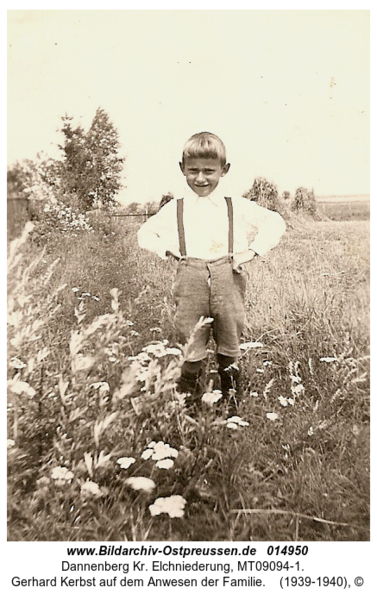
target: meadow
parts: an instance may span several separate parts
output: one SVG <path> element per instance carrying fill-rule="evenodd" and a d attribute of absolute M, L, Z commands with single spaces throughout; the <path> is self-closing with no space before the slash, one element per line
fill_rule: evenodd
<path fill-rule="evenodd" d="M 247 322 L 242 343 L 243 398 L 238 420 L 229 421 L 216 408 L 218 382 L 210 346 L 202 408 L 194 419 L 185 412 L 184 399 L 174 388 L 186 352 L 175 339 L 171 289 L 176 265 L 171 259 L 164 262 L 136 246 L 137 219 L 124 219 L 73 235 L 55 234 L 41 243 L 31 229 L 12 242 L 9 249 L 8 458 L 8 540 L 106 540 L 253 541 L 369 540 L 369 221 L 317 221 L 293 216 L 281 244 L 266 256 L 248 265 Z"/>

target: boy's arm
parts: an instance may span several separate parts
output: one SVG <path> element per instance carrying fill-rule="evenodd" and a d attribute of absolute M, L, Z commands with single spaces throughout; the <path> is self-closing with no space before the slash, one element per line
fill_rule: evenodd
<path fill-rule="evenodd" d="M 137 236 L 138 242 L 140 247 L 157 254 L 161 259 L 165 260 L 169 254 L 175 256 L 179 256 L 179 248 L 177 243 L 176 222 L 176 212 L 174 208 L 175 202 L 171 201 L 166 205 L 155 215 L 143 224 L 138 231 Z"/>
<path fill-rule="evenodd" d="M 233 268 L 236 272 L 240 272 L 240 265 L 250 261 L 257 255 L 264 255 L 278 244 L 286 229 L 285 223 L 280 214 L 260 206 L 256 203 L 242 198 L 243 206 L 243 219 L 250 228 L 256 228 L 257 232 L 253 240 L 249 245 L 249 249 L 241 253 L 237 253 L 233 259 Z"/>
<path fill-rule="evenodd" d="M 249 245 L 249 249 L 254 251 L 258 255 L 263 256 L 279 243 L 281 238 L 286 230 L 286 226 L 284 221 L 280 214 L 275 211 L 270 210 L 259 205 L 255 202 L 245 199 L 244 210 L 244 218 L 247 224 L 251 227 L 255 227 L 257 232 L 253 240 Z"/>
<path fill-rule="evenodd" d="M 238 273 L 240 273 L 242 269 L 240 268 L 242 264 L 249 262 L 255 257 L 257 253 L 253 250 L 249 249 L 241 253 L 238 253 L 233 256 L 233 270 Z"/>

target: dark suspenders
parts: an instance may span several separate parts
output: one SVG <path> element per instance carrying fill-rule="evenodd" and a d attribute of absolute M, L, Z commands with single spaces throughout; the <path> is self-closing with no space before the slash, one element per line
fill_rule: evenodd
<path fill-rule="evenodd" d="M 179 244 L 179 248 L 181 256 L 182 257 L 187 255 L 184 227 L 183 220 L 183 198 L 177 199 L 177 218 L 178 228 Z"/>
<path fill-rule="evenodd" d="M 187 254 L 183 218 L 183 198 L 179 198 L 181 199 L 177 199 L 177 221 L 178 227 L 179 247 L 180 253 L 182 257 L 187 256 Z M 233 206 L 232 201 L 230 197 L 225 197 L 227 205 L 228 219 L 229 226 L 228 231 L 228 252 L 231 256 L 233 254 L 234 240 Z"/>
<path fill-rule="evenodd" d="M 233 256 L 234 236 L 233 212 L 233 206 L 232 201 L 230 197 L 225 197 L 226 203 L 227 203 L 228 219 L 229 226 L 228 231 L 228 253 Z"/>

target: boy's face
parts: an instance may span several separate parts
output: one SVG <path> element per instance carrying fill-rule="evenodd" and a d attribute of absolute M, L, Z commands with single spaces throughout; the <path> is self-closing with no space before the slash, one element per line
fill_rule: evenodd
<path fill-rule="evenodd" d="M 217 186 L 221 177 L 225 176 L 230 167 L 229 163 L 222 165 L 219 159 L 205 158 L 187 158 L 184 163 L 180 163 L 180 168 L 186 179 L 188 185 L 198 196 L 203 197 L 211 194 Z"/>

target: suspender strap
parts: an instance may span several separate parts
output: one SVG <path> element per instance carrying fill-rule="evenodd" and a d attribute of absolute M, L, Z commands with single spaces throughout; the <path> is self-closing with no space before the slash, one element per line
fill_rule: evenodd
<path fill-rule="evenodd" d="M 183 198 L 179 198 L 181 199 L 177 199 L 177 218 L 178 230 L 179 244 L 179 248 L 181 256 L 187 256 L 185 236 L 183 220 Z"/>
<path fill-rule="evenodd" d="M 232 201 L 230 197 L 225 197 L 226 203 L 227 203 L 228 215 L 228 221 L 229 225 L 228 234 L 228 250 L 229 254 L 233 254 L 234 240 L 234 234 L 233 213 L 233 208 Z"/>
<path fill-rule="evenodd" d="M 183 218 L 183 198 L 179 198 L 181 199 L 177 199 L 177 222 L 178 226 L 179 248 L 181 256 L 187 256 L 187 254 Z M 232 201 L 230 197 L 225 197 L 227 205 L 229 226 L 228 233 L 228 250 L 229 254 L 233 254 L 234 240 L 233 208 Z"/>

